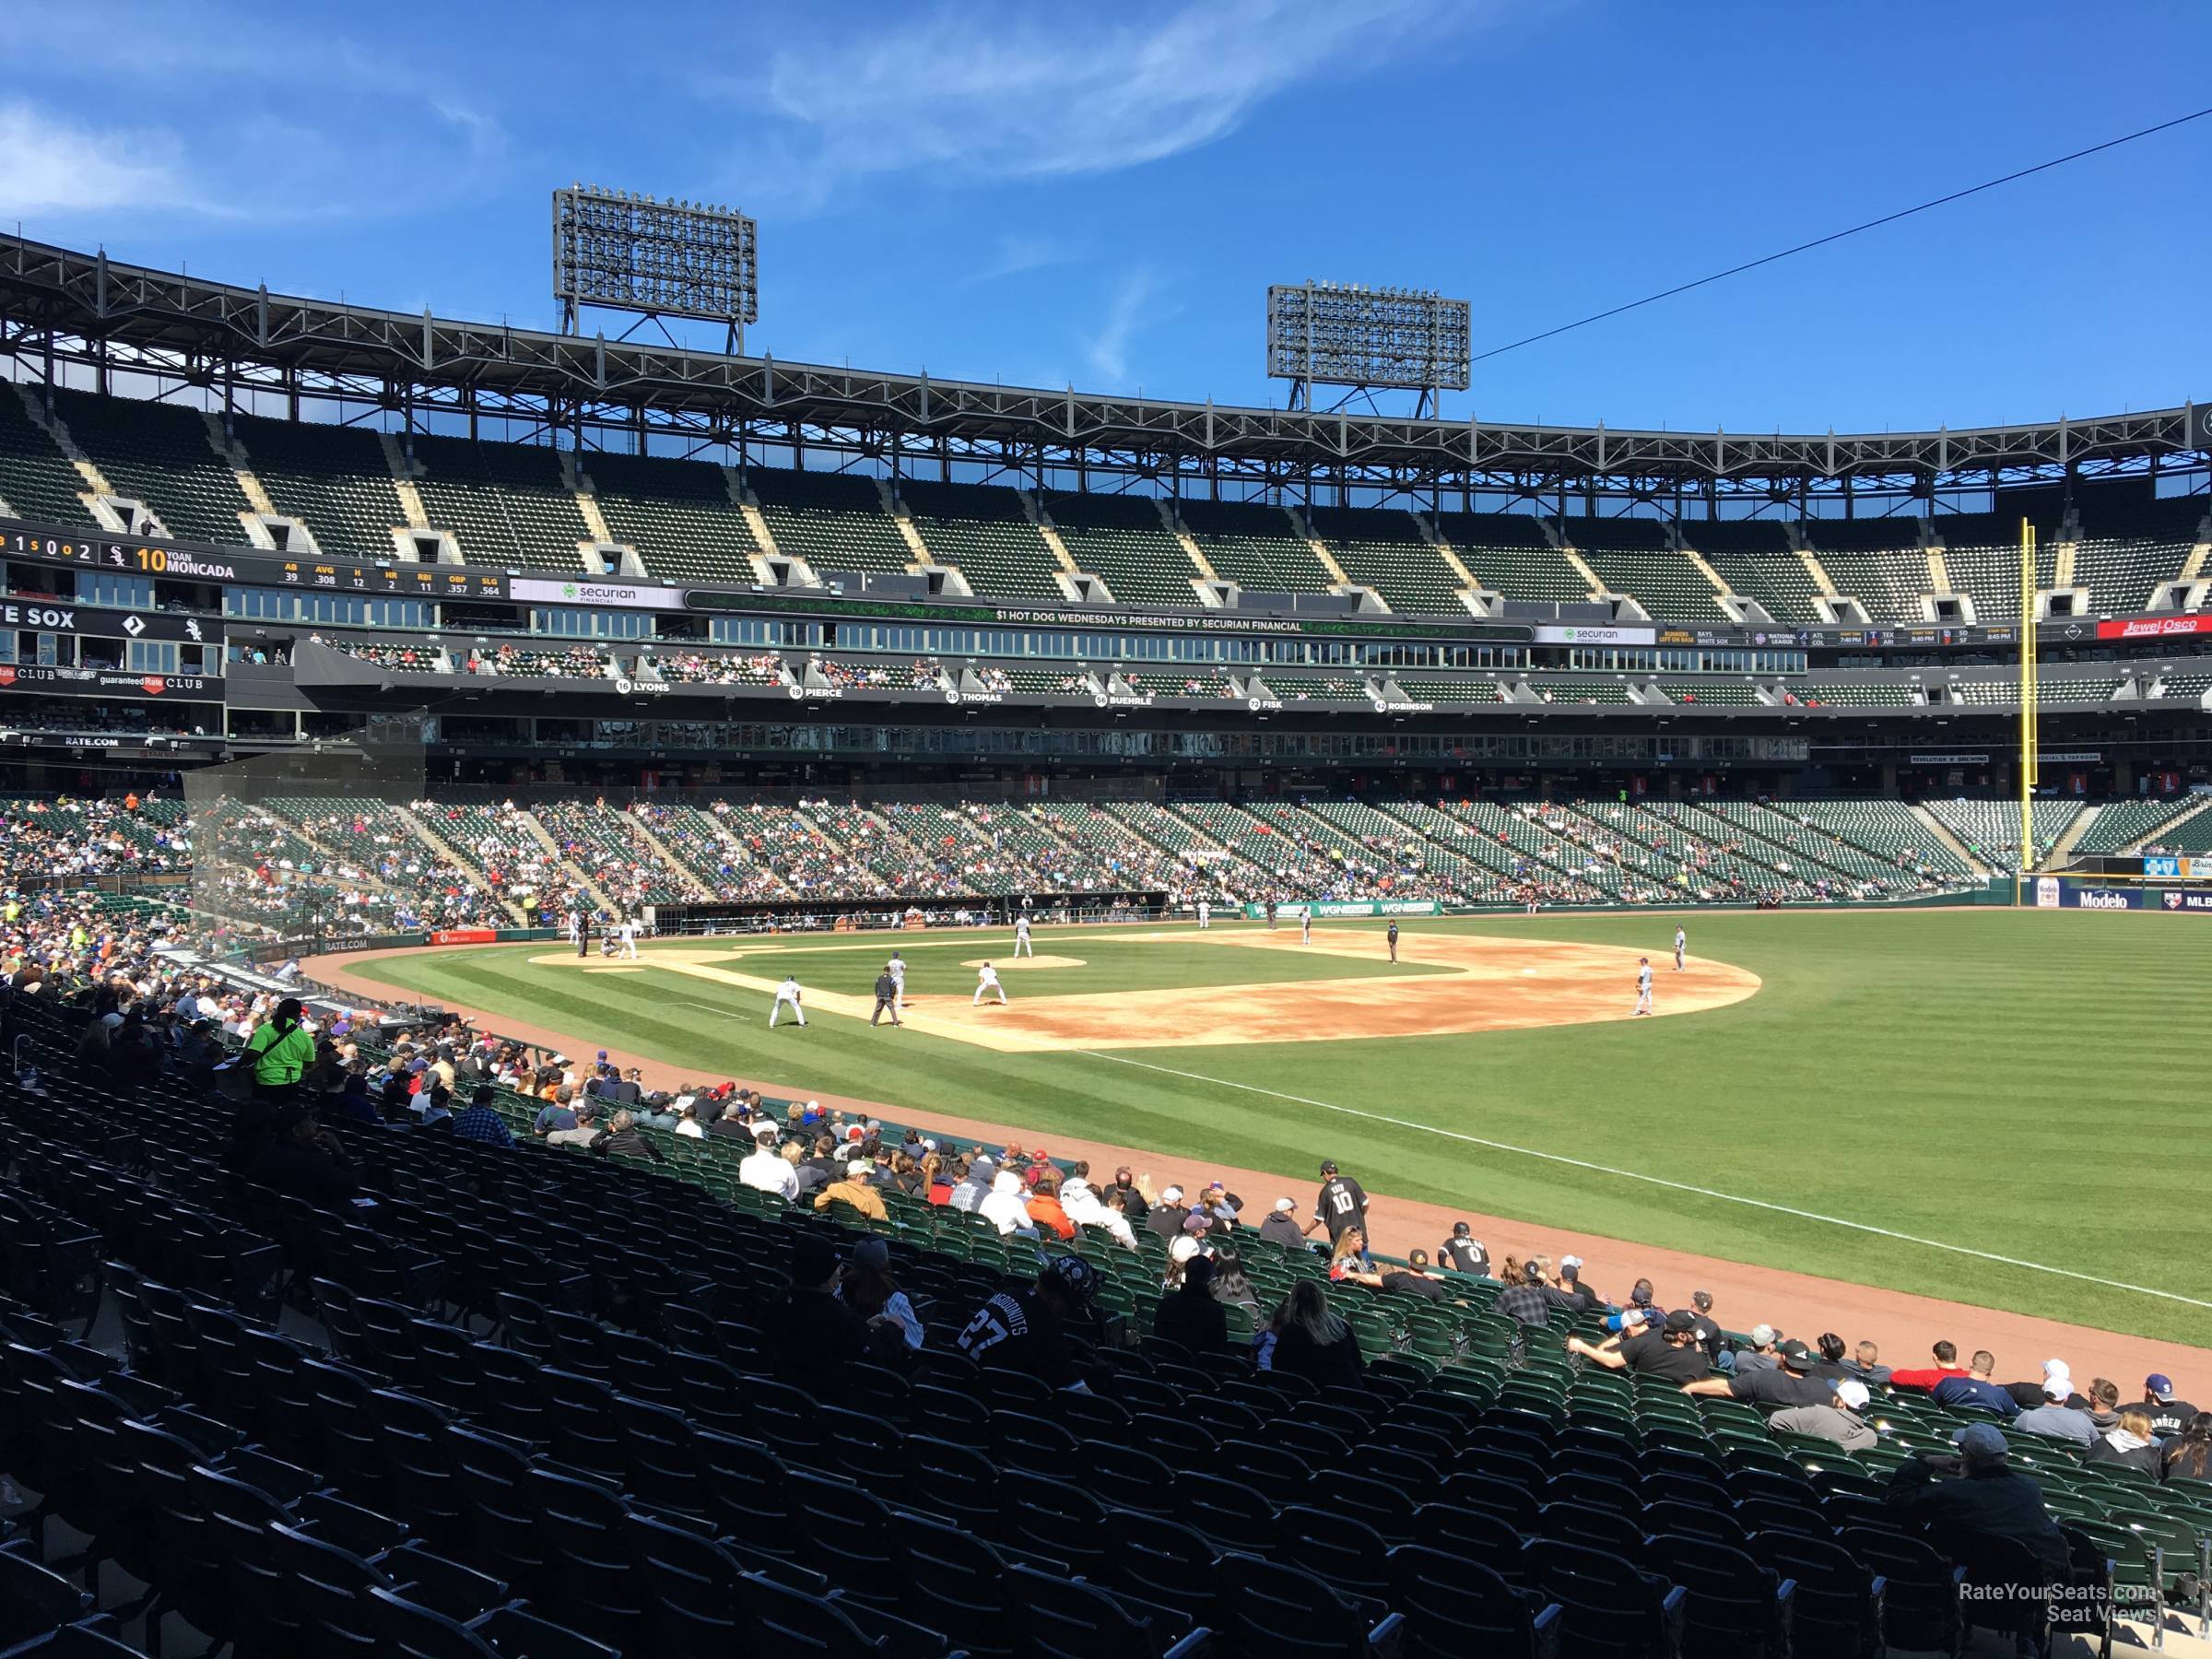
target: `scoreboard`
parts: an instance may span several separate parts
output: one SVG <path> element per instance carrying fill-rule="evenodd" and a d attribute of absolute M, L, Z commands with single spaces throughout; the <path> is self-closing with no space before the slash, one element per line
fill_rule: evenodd
<path fill-rule="evenodd" d="M 507 578 L 502 572 L 447 565 L 334 561 L 201 547 L 192 545 L 112 538 L 101 531 L 74 531 L 10 524 L 0 530 L 0 556 L 53 564 L 96 568 L 135 577 L 191 581 L 219 585 L 302 589 L 439 601 L 508 599 Z"/>

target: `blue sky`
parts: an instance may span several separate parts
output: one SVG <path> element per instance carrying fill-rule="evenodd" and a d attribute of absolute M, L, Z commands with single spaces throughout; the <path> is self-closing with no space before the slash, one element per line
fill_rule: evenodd
<path fill-rule="evenodd" d="M 549 326 L 547 192 L 575 178 L 744 206 L 761 219 L 762 318 L 751 344 L 794 359 L 1232 403 L 1283 402 L 1260 365 L 1264 288 L 1314 277 L 1433 288 L 1473 301 L 1477 350 L 2211 102 L 2212 6 L 2188 3 L 1659 6 L 1571 0 L 1144 0 L 1109 6 L 603 5 L 116 6 L 90 3 L 15 12 L 0 104 L 0 216 L 39 238 L 275 289 Z M 1866 430 L 2114 412 L 2211 398 L 2211 120 L 1478 366 L 1474 393 L 1446 399 L 1452 417 L 1712 429 Z"/>

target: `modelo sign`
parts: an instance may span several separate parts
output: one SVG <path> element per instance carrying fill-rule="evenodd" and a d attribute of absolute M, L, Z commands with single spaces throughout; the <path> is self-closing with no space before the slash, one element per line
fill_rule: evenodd
<path fill-rule="evenodd" d="M 2075 888 L 2069 887 L 2065 892 L 2065 901 L 2071 907 L 2086 910 L 2107 911 L 2132 910 L 2141 908 L 2141 894 L 2136 890 L 2106 888 Z"/>

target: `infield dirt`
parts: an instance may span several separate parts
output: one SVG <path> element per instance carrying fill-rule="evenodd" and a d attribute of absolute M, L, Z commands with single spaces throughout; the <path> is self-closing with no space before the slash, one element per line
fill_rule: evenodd
<path fill-rule="evenodd" d="M 1433 1036 L 1626 1019 L 1633 1017 L 1639 951 L 1611 945 L 1465 935 L 1435 935 L 1420 940 L 1419 963 L 1449 971 L 1395 978 L 1381 975 L 1247 985 L 1228 984 L 1022 996 L 974 1006 L 963 995 L 910 996 L 905 1019 L 915 1030 L 1006 1053 Z M 1123 935 L 1125 943 L 1154 936 L 1181 947 L 1288 952 L 1372 962 L 1380 945 L 1373 932 L 1324 929 L 1305 945 L 1290 931 Z M 652 967 L 772 997 L 780 979 L 774 948 L 656 948 L 647 960 Z M 1758 993 L 1761 981 L 1746 970 L 1701 957 L 1693 974 L 1677 978 L 1656 964 L 1655 1018 L 1695 1013 L 1735 1004 Z M 872 997 L 806 988 L 807 1008 L 865 1019 L 873 1008 Z M 571 955 L 555 952 L 531 957 L 532 966 L 591 971 Z"/>

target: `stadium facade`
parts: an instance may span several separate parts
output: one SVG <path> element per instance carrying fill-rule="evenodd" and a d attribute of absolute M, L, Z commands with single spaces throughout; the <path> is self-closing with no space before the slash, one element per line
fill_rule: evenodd
<path fill-rule="evenodd" d="M 9 583 L 0 723 L 17 786 L 64 787 L 93 753 L 169 768 L 238 755 L 425 746 L 430 778 L 445 782 L 1199 796 L 1575 792 L 1672 796 L 2008 790 L 2018 733 L 2021 523 L 2034 526 L 2045 787 L 2088 798 L 2179 794 L 2207 778 L 2212 728 L 2212 409 L 1877 437 L 1621 432 L 1179 404 L 939 382 L 334 306 L 0 239 L 0 316 L 15 385 L 0 391 L 0 522 Z"/>

